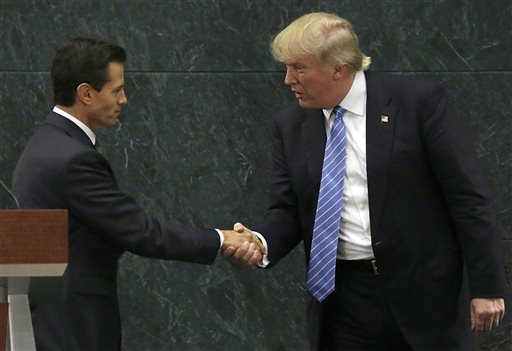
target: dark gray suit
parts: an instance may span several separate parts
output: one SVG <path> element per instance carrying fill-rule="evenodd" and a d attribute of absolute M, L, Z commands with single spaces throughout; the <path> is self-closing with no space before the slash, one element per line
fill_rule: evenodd
<path fill-rule="evenodd" d="M 35 336 L 38 350 L 115 350 L 120 348 L 120 325 L 116 286 L 118 260 L 124 251 L 147 257 L 211 264 L 215 260 L 220 244 L 219 235 L 213 230 L 199 230 L 166 223 L 146 213 L 134 200 L 119 189 L 113 171 L 105 158 L 97 152 L 86 134 L 77 126 L 66 118 L 52 112 L 45 123 L 39 126 L 29 141 L 14 170 L 13 189 L 22 208 L 63 208 L 69 210 L 69 263 L 56 301 L 46 302 L 40 300 L 31 304 Z"/>
<path fill-rule="evenodd" d="M 427 81 L 367 72 L 367 118 L 366 122 L 367 170 L 372 245 L 386 292 L 386 298 L 399 326 L 413 349 L 424 350 L 470 350 L 474 348 L 474 339 L 469 330 L 469 297 L 503 297 L 507 290 L 500 234 L 496 221 L 495 200 L 485 181 L 470 139 L 449 104 L 443 89 Z M 270 206 L 262 226 L 257 228 L 267 239 L 271 264 L 275 264 L 303 239 L 308 263 L 326 139 L 324 117 L 321 110 L 303 109 L 295 102 L 277 114 L 273 120 L 273 140 Z M 467 269 L 469 282 L 463 278 L 464 265 Z M 312 327 L 318 326 L 318 320 L 311 320 Z M 388 121 L 384 123 L 381 116 L 388 116 Z"/>

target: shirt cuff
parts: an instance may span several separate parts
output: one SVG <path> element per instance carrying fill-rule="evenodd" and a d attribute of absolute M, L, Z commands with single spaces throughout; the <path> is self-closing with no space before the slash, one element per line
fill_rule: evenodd
<path fill-rule="evenodd" d="M 258 263 L 258 267 L 263 268 L 267 267 L 270 263 L 270 261 L 268 258 L 268 248 L 267 243 L 265 239 L 259 232 L 253 231 L 251 232 L 256 235 L 262 243 L 265 248 L 265 253 L 262 258 L 262 261 L 259 265 Z"/>
<path fill-rule="evenodd" d="M 220 244 L 219 249 L 221 248 L 224 242 L 224 236 L 221 230 L 219 229 L 215 229 L 217 232 L 219 236 L 220 240 Z"/>

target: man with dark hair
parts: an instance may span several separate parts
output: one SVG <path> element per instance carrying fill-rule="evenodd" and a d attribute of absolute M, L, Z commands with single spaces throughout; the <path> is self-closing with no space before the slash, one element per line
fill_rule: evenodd
<path fill-rule="evenodd" d="M 53 81 L 56 105 L 43 124 L 33 134 L 18 162 L 13 177 L 13 189 L 22 208 L 68 208 L 69 218 L 69 261 L 64 277 L 53 301 L 31 300 L 31 309 L 37 350 L 119 350 L 121 338 L 116 281 L 118 260 L 125 250 L 146 257 L 212 264 L 220 248 L 241 246 L 257 258 L 262 245 L 248 232 L 240 233 L 210 229 L 196 229 L 170 224 L 148 214 L 129 196 L 120 190 L 108 161 L 95 148 L 96 140 L 94 130 L 115 125 L 123 107 L 127 102 L 124 90 L 124 63 L 127 55 L 121 47 L 100 40 L 79 38 L 69 42 L 57 51 L 51 71 Z"/>
<path fill-rule="evenodd" d="M 51 71 L 51 75 L 53 82 L 55 104 L 69 107 L 74 105 L 76 89 L 83 81 L 87 81 L 95 90 L 100 91 L 103 86 L 109 79 L 107 67 L 111 62 L 115 62 L 123 64 L 126 62 L 126 55 L 125 51 L 122 47 L 96 39 L 82 38 L 78 38 L 67 43 L 57 50 L 53 63 Z M 90 49 L 94 46 L 94 50 Z"/>

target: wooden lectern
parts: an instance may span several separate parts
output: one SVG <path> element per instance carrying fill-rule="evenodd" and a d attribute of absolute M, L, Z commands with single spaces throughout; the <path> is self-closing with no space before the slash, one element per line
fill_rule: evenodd
<path fill-rule="evenodd" d="M 68 221 L 67 210 L 0 210 L 0 351 L 4 351 L 5 347 L 13 351 L 22 350 L 35 350 L 35 346 L 27 294 L 31 277 L 55 277 L 62 276 L 66 268 L 68 257 Z"/>

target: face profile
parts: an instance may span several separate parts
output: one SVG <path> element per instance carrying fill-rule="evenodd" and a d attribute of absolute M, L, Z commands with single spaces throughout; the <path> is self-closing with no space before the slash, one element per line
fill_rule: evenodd
<path fill-rule="evenodd" d="M 108 75 L 109 79 L 98 92 L 94 88 L 90 89 L 91 109 L 89 120 L 89 125 L 92 130 L 107 127 L 112 127 L 117 123 L 123 106 L 128 102 L 124 90 L 124 64 L 116 62 L 110 62 L 108 68 Z"/>
<path fill-rule="evenodd" d="M 316 55 L 312 54 L 304 57 L 293 62 L 286 63 L 286 74 L 284 83 L 290 87 L 299 103 L 302 108 L 331 108 L 340 101 L 339 95 L 341 90 L 337 87 L 338 76 L 337 69 L 322 64 Z"/>

